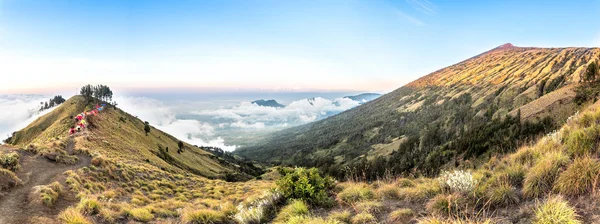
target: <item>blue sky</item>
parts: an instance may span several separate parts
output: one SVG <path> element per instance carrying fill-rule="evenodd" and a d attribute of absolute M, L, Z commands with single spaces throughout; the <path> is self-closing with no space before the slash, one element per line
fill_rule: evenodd
<path fill-rule="evenodd" d="M 518 46 L 553 47 L 600 47 L 600 27 L 597 23 L 600 12 L 600 1 L 438 1 L 434 0 L 358 1 L 315 0 L 297 1 L 264 0 L 254 1 L 154 1 L 0 0 L 0 75 L 0 93 L 24 93 L 47 92 L 75 88 L 85 83 L 103 83 L 123 89 L 180 89 L 194 91 L 364 91 L 387 92 L 438 69 L 453 64 L 502 44 L 510 42 Z"/>

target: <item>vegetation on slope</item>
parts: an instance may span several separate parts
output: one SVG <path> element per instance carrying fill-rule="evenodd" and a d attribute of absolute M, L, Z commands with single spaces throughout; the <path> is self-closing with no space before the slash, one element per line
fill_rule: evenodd
<path fill-rule="evenodd" d="M 82 134 L 77 134 L 73 136 L 76 148 L 94 155 L 98 154 L 121 161 L 133 161 L 150 164 L 169 171 L 187 170 L 199 175 L 210 178 L 223 178 L 227 177 L 231 180 L 252 178 L 241 170 L 251 171 L 255 174 L 260 173 L 260 169 L 252 164 L 247 162 L 232 160 L 226 160 L 200 148 L 181 142 L 182 146 L 186 148 L 185 153 L 178 152 L 180 141 L 172 136 L 152 127 L 146 135 L 144 129 L 145 123 L 133 116 L 115 107 L 108 107 L 97 116 L 87 116 L 88 130 Z M 22 130 L 15 132 L 11 138 L 7 139 L 7 143 L 23 147 L 33 148 L 39 151 L 46 151 L 58 144 L 62 147 L 68 140 L 68 130 L 74 123 L 74 116 L 84 111 L 88 111 L 94 105 L 100 102 L 94 98 L 91 100 L 81 96 L 74 96 L 53 111 L 39 118 Z"/>
<path fill-rule="evenodd" d="M 332 206 L 309 206 L 309 212 L 303 209 L 308 205 L 295 201 L 290 201 L 277 216 L 281 223 L 296 223 L 295 220 L 318 223 L 540 223 L 595 223 L 600 222 L 596 214 L 600 211 L 600 206 L 594 202 L 600 198 L 598 193 L 600 172 L 599 147 L 597 140 L 600 136 L 600 104 L 595 104 L 582 113 L 569 118 L 562 128 L 545 136 L 536 142 L 522 147 L 516 152 L 493 158 L 478 167 L 466 170 L 455 169 L 446 171 L 436 177 L 400 178 L 392 176 L 374 181 L 357 180 L 338 183 L 328 194 L 337 202 Z M 296 181 L 297 186 L 304 185 L 307 181 Z M 288 172 L 282 179 L 288 178 L 292 175 Z M 582 131 L 587 134 L 581 136 Z"/>
<path fill-rule="evenodd" d="M 346 169 L 361 170 L 361 175 L 373 178 L 390 172 L 396 175 L 409 173 L 416 174 L 436 175 L 440 168 L 459 165 L 468 166 L 477 158 L 488 157 L 496 153 L 512 152 L 520 145 L 548 132 L 563 123 L 570 114 L 578 108 L 574 102 L 573 86 L 579 83 L 589 64 L 599 57 L 600 49 L 574 48 L 555 48 L 549 49 L 508 47 L 494 50 L 433 73 L 368 103 L 327 119 L 276 133 L 268 140 L 234 152 L 244 157 L 272 164 L 318 167 L 327 173 L 340 178 L 348 174 Z M 544 97 L 558 92 L 562 96 Z"/>

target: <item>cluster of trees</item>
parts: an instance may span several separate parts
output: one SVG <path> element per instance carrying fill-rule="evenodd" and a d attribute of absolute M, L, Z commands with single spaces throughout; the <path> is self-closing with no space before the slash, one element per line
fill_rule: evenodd
<path fill-rule="evenodd" d="M 93 98 L 106 102 L 110 102 L 112 101 L 113 93 L 109 87 L 105 85 L 92 85 L 88 84 L 88 85 L 83 86 L 80 91 L 80 94 L 86 98 L 86 99 L 90 100 Z"/>
<path fill-rule="evenodd" d="M 584 74 L 583 79 L 584 82 L 594 82 L 598 81 L 598 77 L 600 74 L 600 67 L 599 67 L 597 62 L 594 61 L 589 64 Z"/>
<path fill-rule="evenodd" d="M 178 149 L 177 153 L 179 153 L 179 154 L 183 152 L 184 152 L 185 145 L 184 144 L 182 141 L 178 141 Z"/>
<path fill-rule="evenodd" d="M 148 136 L 148 132 L 149 134 L 151 130 L 151 128 L 148 121 L 145 121 L 144 124 L 144 131 L 146 136 Z"/>
<path fill-rule="evenodd" d="M 61 104 L 65 102 L 66 101 L 61 95 L 57 95 L 45 102 L 40 102 L 40 110 L 38 111 L 42 111 L 53 107 Z"/>
<path fill-rule="evenodd" d="M 576 90 L 576 94 L 575 101 L 578 104 L 582 104 L 591 100 L 596 101 L 600 93 L 600 87 L 599 83 L 600 71 L 600 67 L 597 62 L 593 61 L 595 62 L 590 63 L 587 68 L 582 78 L 582 82 Z"/>

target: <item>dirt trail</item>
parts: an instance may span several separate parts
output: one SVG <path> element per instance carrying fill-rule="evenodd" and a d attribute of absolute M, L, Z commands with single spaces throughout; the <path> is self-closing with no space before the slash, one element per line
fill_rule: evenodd
<path fill-rule="evenodd" d="M 23 182 L 22 184 L 14 188 L 0 199 L 0 224 L 29 223 L 29 218 L 36 216 L 55 216 L 60 211 L 60 207 L 66 207 L 69 203 L 59 201 L 54 208 L 48 208 L 45 206 L 37 206 L 31 205 L 28 196 L 34 186 L 49 184 L 54 181 L 58 175 L 68 170 L 74 170 L 89 165 L 91 160 L 88 156 L 79 155 L 77 164 L 69 165 L 52 162 L 45 158 L 22 150 L 17 150 L 21 156 L 20 162 L 22 167 L 16 173 Z M 71 138 L 65 149 L 72 155 L 74 143 Z M 7 146 L 0 146 L 0 151 L 12 151 L 14 149 Z"/>

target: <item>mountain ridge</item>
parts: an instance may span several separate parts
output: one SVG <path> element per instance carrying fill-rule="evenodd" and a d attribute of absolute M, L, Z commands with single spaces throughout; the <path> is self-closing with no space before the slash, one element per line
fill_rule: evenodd
<path fill-rule="evenodd" d="M 472 139 L 466 134 L 478 129 L 499 129 L 495 132 L 505 131 L 516 139 L 505 147 L 514 148 L 521 142 L 548 131 L 564 122 L 578 107 L 573 101 L 575 88 L 589 63 L 599 58 L 600 52 L 599 48 L 521 48 L 510 45 L 504 45 L 429 74 L 372 101 L 324 120 L 278 132 L 271 139 L 260 144 L 239 149 L 235 153 L 248 158 L 272 164 L 314 166 L 329 170 L 331 174 L 344 176 L 338 170 L 345 166 L 372 167 L 378 157 L 389 162 L 393 155 L 397 157 L 394 164 L 405 163 L 406 167 L 397 168 L 397 172 L 406 172 L 411 169 L 434 170 L 442 164 L 457 160 L 466 160 L 470 156 L 492 151 L 512 150 L 508 149 L 488 149 L 483 139 Z M 524 124 L 531 133 L 524 135 L 511 131 L 509 127 L 520 128 Z M 556 98 L 542 97 L 559 90 L 565 94 L 560 103 Z M 502 118 L 508 115 L 518 118 L 519 122 L 508 120 L 502 125 Z M 429 136 L 431 144 L 426 144 L 419 138 Z M 541 110 L 532 110 L 536 105 L 545 105 Z M 433 155 L 446 152 L 446 156 L 437 155 L 437 160 Z M 467 144 L 465 149 L 459 149 L 460 144 Z M 327 161 L 335 161 L 334 165 L 329 165 Z M 407 162 L 415 157 L 417 162 Z"/>
<path fill-rule="evenodd" d="M 69 136 L 68 131 L 70 127 L 74 125 L 74 115 L 90 110 L 95 101 L 89 103 L 83 96 L 74 96 L 47 114 L 40 117 L 21 130 L 16 132 L 8 139 L 7 143 L 20 147 L 37 148 L 41 150 L 52 149 L 56 141 L 63 141 L 69 138 L 74 138 L 76 143 L 75 148 L 83 150 L 92 150 L 91 154 L 98 153 L 113 158 L 152 164 L 160 168 L 175 171 L 179 169 L 183 169 L 208 178 L 225 178 L 226 174 L 242 173 L 238 165 L 226 161 L 210 152 L 189 144 L 183 143 L 185 150 L 181 153 L 177 152 L 179 140 L 174 137 L 151 126 L 149 134 L 144 134 L 144 122 L 136 117 L 113 106 L 109 106 L 96 116 L 87 116 L 88 127 L 81 133 Z"/>

